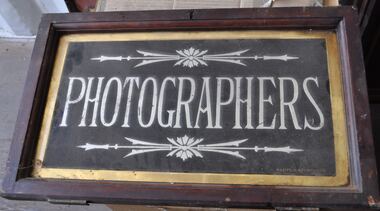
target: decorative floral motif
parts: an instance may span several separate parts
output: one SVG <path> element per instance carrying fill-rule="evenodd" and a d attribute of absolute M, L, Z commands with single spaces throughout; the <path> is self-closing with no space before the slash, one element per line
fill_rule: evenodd
<path fill-rule="evenodd" d="M 175 149 L 174 150 L 167 154 L 167 156 L 173 156 L 175 153 L 176 157 L 180 158 L 184 161 L 189 158 L 192 158 L 193 156 L 194 155 L 198 157 L 204 157 L 196 150 L 192 147 L 202 142 L 203 140 L 203 138 L 200 139 L 190 138 L 186 135 L 182 137 L 177 137 L 176 141 L 172 138 L 167 138 L 167 140 L 175 146 L 179 147 Z"/>
<path fill-rule="evenodd" d="M 174 64 L 174 66 L 181 65 L 181 63 L 183 67 L 187 67 L 191 68 L 195 66 L 196 67 L 200 64 L 206 66 L 207 66 L 207 63 L 202 60 L 204 58 L 200 57 L 204 55 L 209 51 L 205 50 L 201 51 L 192 47 L 188 48 L 190 49 L 178 50 L 176 51 L 177 53 L 183 57 L 183 58 Z"/>
<path fill-rule="evenodd" d="M 302 149 L 298 149 L 290 148 L 289 146 L 285 147 L 257 147 L 259 146 L 251 147 L 240 147 L 240 145 L 249 139 L 245 139 L 213 144 L 201 145 L 199 144 L 205 140 L 203 138 L 199 138 L 189 137 L 185 134 L 183 137 L 171 138 L 166 138 L 171 144 L 162 144 L 138 140 L 133 138 L 125 137 L 126 140 L 132 143 L 132 145 L 127 145 L 123 146 L 118 144 L 112 145 L 107 144 L 103 145 L 93 144 L 88 143 L 76 147 L 81 148 L 86 151 L 96 149 L 101 149 L 105 150 L 114 149 L 131 149 L 131 152 L 124 156 L 124 158 L 139 154 L 154 152 L 159 151 L 168 151 L 170 152 L 165 156 L 170 157 L 174 156 L 183 160 L 182 161 L 195 157 L 203 158 L 202 152 L 211 152 L 224 154 L 232 156 L 243 159 L 247 159 L 238 151 L 252 151 L 257 152 L 261 151 L 266 152 L 275 152 L 290 153 L 303 151 Z"/>
<path fill-rule="evenodd" d="M 103 56 L 91 58 L 93 60 L 101 62 L 108 61 L 124 61 L 138 60 L 142 61 L 133 67 L 138 67 L 159 62 L 176 61 L 175 66 L 179 66 L 191 68 L 201 66 L 208 66 L 207 62 L 209 61 L 231 63 L 239 65 L 246 66 L 246 64 L 242 61 L 247 60 L 278 60 L 285 61 L 291 60 L 298 59 L 298 57 L 288 56 L 287 54 L 278 56 L 274 56 L 266 55 L 262 56 L 254 55 L 242 55 L 250 50 L 248 49 L 231 52 L 219 54 L 207 54 L 208 50 L 202 50 L 191 47 L 187 49 L 176 50 L 177 55 L 150 52 L 139 50 L 135 50 L 143 56 L 129 56 L 125 57 L 121 56 Z"/>

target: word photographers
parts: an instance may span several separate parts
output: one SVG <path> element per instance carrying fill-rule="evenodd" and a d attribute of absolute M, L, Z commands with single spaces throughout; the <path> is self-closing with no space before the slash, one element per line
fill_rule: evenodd
<path fill-rule="evenodd" d="M 320 89 L 318 77 L 307 77 L 300 81 L 290 77 L 255 77 L 250 77 L 166 77 L 161 79 L 154 77 L 148 77 L 143 79 L 139 77 L 127 77 L 122 79 L 118 77 L 69 77 L 67 87 L 66 95 L 60 127 L 74 126 L 85 127 L 96 127 L 101 126 L 110 127 L 116 125 L 123 127 L 141 127 L 146 128 L 159 126 L 165 128 L 194 128 L 221 129 L 225 127 L 236 129 L 288 129 L 290 125 L 293 129 L 300 130 L 308 129 L 319 130 L 324 126 L 325 117 L 315 98 L 312 94 L 314 89 Z M 296 109 L 299 102 L 308 106 L 307 112 L 299 113 Z"/>

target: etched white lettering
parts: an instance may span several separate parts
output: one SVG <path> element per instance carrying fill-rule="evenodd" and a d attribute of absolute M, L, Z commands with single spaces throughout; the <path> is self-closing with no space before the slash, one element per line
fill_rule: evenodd
<path fill-rule="evenodd" d="M 221 119 L 222 107 L 227 105 L 231 103 L 234 98 L 234 83 L 232 79 L 227 77 L 217 77 L 217 86 L 216 105 L 216 111 L 215 128 L 222 128 L 221 123 Z M 222 90 L 223 92 L 225 88 L 223 85 L 223 81 L 227 81 L 229 85 L 229 92 L 228 99 L 224 101 L 222 101 Z"/>
<path fill-rule="evenodd" d="M 189 77 L 178 77 L 179 81 L 178 98 L 176 113 L 176 123 L 173 128 L 181 128 L 181 113 L 182 107 L 183 107 L 185 111 L 185 115 L 186 123 L 187 128 L 192 128 L 190 111 L 190 107 L 189 105 L 192 101 L 194 99 L 195 93 L 195 81 L 193 78 Z M 190 85 L 190 95 L 188 99 L 187 100 L 183 100 L 184 88 L 185 81 L 188 81 Z"/>
<path fill-rule="evenodd" d="M 98 108 L 101 90 L 104 77 L 99 77 L 95 96 L 94 98 L 90 98 L 91 91 L 92 85 L 94 79 L 93 77 L 89 77 L 89 82 L 88 80 L 85 98 L 85 100 L 82 113 L 82 118 L 80 124 L 77 126 L 81 127 L 85 127 L 86 125 L 86 121 L 88 105 L 89 103 L 93 103 L 94 105 L 91 124 L 88 126 L 92 127 L 96 127 L 97 126 L 96 121 L 98 112 Z"/>
<path fill-rule="evenodd" d="M 129 82 L 129 84 L 127 100 L 125 112 L 124 118 L 124 122 L 122 126 L 123 127 L 130 127 L 129 123 L 130 111 L 132 96 L 133 96 L 134 84 L 136 83 L 137 88 L 139 88 L 140 82 L 139 77 L 128 77 L 125 79 L 124 86 Z"/>
<path fill-rule="evenodd" d="M 211 105 L 210 86 L 210 77 L 202 77 L 202 82 L 203 80 L 202 86 L 202 90 L 200 95 L 200 99 L 198 109 L 196 120 L 194 128 L 199 128 L 199 121 L 201 113 L 206 113 L 207 115 L 207 124 L 206 128 L 213 128 L 213 124 L 212 111 Z M 202 106 L 204 99 L 206 104 L 205 107 Z"/>
<path fill-rule="evenodd" d="M 101 107 L 100 112 L 100 116 L 101 122 L 104 126 L 109 127 L 113 125 L 116 121 L 119 113 L 120 104 L 121 100 L 122 88 L 122 84 L 121 80 L 117 77 L 111 77 L 107 82 L 103 93 Z M 113 113 L 111 120 L 107 122 L 106 117 L 106 107 L 108 103 L 107 102 L 110 89 L 111 86 L 113 82 L 116 84 L 116 98 Z"/>
<path fill-rule="evenodd" d="M 314 77 L 309 77 L 305 79 L 303 83 L 303 88 L 306 95 L 309 100 L 317 112 L 319 117 L 319 125 L 317 126 L 312 126 L 308 121 L 306 116 L 305 115 L 304 125 L 304 129 L 308 128 L 312 130 L 319 130 L 323 127 L 325 123 L 324 116 L 320 108 L 312 96 L 308 88 L 308 82 L 313 82 L 315 83 L 317 87 L 319 87 L 318 80 L 318 78 L 317 77 L 313 78 Z"/>
<path fill-rule="evenodd" d="M 269 104 L 273 105 L 272 98 L 270 95 L 266 98 L 265 99 L 265 94 L 264 89 L 265 91 L 264 82 L 266 81 L 270 81 L 274 87 L 276 87 L 275 82 L 273 77 L 258 77 L 259 83 L 259 122 L 257 128 L 258 129 L 274 129 L 275 127 L 276 118 L 276 114 L 274 114 L 273 118 L 270 125 L 268 126 L 265 125 L 264 107 L 265 103 L 269 103 Z"/>
<path fill-rule="evenodd" d="M 280 125 L 279 129 L 287 129 L 285 123 L 285 106 L 287 106 L 290 112 L 292 121 L 294 126 L 296 130 L 301 130 L 301 128 L 299 125 L 296 113 L 294 106 L 298 98 L 299 92 L 298 85 L 297 81 L 293 78 L 289 77 L 278 77 L 279 81 L 280 97 Z M 293 97 L 291 101 L 285 102 L 285 90 L 284 83 L 285 81 L 289 81 L 292 83 L 293 87 Z"/>
<path fill-rule="evenodd" d="M 167 123 L 164 123 L 163 120 L 163 110 L 165 98 L 165 93 L 168 82 L 171 82 L 175 88 L 176 82 L 174 77 L 168 77 L 164 79 L 161 85 L 159 97 L 158 102 L 158 122 L 160 126 L 165 128 L 168 127 L 172 127 L 173 125 L 173 119 L 175 110 L 169 110 L 165 111 L 168 113 L 168 119 Z"/>
<path fill-rule="evenodd" d="M 138 103 L 138 121 L 140 125 L 141 126 L 145 128 L 150 127 L 153 123 L 154 122 L 157 108 L 157 83 L 156 79 L 152 77 L 147 77 L 142 84 Z M 144 103 L 146 88 L 149 82 L 151 82 L 152 86 L 152 104 L 150 108 L 150 115 L 149 119 L 147 123 L 144 123 L 143 118 L 143 112 L 149 110 L 145 110 Z"/>
<path fill-rule="evenodd" d="M 69 77 L 69 82 L 64 109 L 64 110 L 61 122 L 59 126 L 62 127 L 67 127 L 67 118 L 69 111 L 69 109 L 70 105 L 78 103 L 80 101 L 81 101 L 84 96 L 86 88 L 86 82 L 84 78 L 80 77 Z M 71 95 L 73 90 L 73 85 L 74 81 L 79 81 L 81 85 L 81 89 L 78 96 L 75 98 L 73 100 Z"/>

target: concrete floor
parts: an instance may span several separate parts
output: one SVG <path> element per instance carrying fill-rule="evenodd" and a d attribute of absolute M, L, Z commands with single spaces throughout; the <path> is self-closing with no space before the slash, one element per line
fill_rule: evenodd
<path fill-rule="evenodd" d="M 4 175 L 5 164 L 7 159 L 13 132 L 19 107 L 27 71 L 34 42 L 34 39 L 0 39 L 0 144 L 0 182 L 2 182 Z M 62 205 L 53 205 L 46 202 L 13 201 L 1 198 L 0 199 L 0 210 L 2 211 L 6 210 L 35 211 L 45 211 L 68 210 L 83 211 L 112 210 L 104 205 L 76 206 Z"/>

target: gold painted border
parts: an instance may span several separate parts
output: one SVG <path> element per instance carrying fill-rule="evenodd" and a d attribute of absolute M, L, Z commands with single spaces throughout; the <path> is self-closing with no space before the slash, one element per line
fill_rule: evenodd
<path fill-rule="evenodd" d="M 347 133 L 341 69 L 340 64 L 340 56 L 335 32 L 325 31 L 257 31 L 250 30 L 248 31 L 180 32 L 142 32 L 120 33 L 86 34 L 78 34 L 66 35 L 60 38 L 58 49 L 53 69 L 53 73 L 48 95 L 48 101 L 46 105 L 35 158 L 35 166 L 31 176 L 39 178 L 74 179 L 93 180 L 131 181 L 146 182 L 187 183 L 218 184 L 235 184 L 301 186 L 321 186 L 330 187 L 347 186 L 349 183 L 349 170 Z M 74 42 L 113 41 L 164 40 L 203 40 L 206 39 L 325 39 L 326 43 L 330 86 L 334 140 L 336 167 L 336 176 L 305 176 L 283 175 L 245 174 L 203 173 L 156 172 L 142 171 L 95 170 L 83 169 L 74 169 L 44 168 L 43 165 L 44 156 L 47 145 L 55 104 L 57 97 L 60 80 L 69 43 Z"/>

